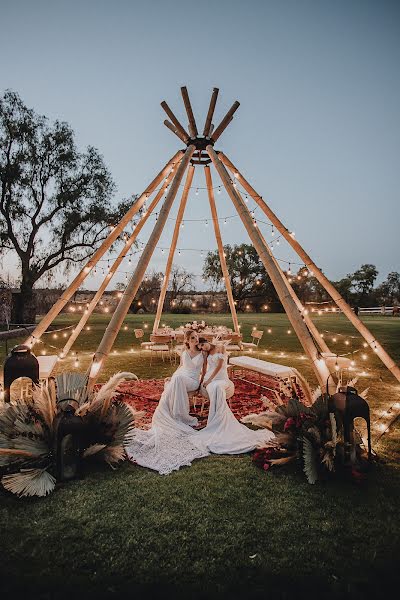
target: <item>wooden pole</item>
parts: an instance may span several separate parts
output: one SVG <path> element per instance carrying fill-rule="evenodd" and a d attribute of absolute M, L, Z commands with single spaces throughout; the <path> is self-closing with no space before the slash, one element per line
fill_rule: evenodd
<path fill-rule="evenodd" d="M 135 270 L 108 325 L 96 352 L 94 355 L 89 374 L 88 389 L 92 390 L 95 382 L 119 332 L 124 319 L 136 294 L 144 275 L 152 255 L 161 235 L 180 184 L 195 149 L 194 145 L 189 145 L 185 152 L 172 183 L 170 187 L 157 221 L 139 260 Z"/>
<path fill-rule="evenodd" d="M 164 125 L 174 133 L 179 139 L 185 143 L 186 143 L 186 140 L 182 133 L 176 129 L 176 128 L 170 121 L 166 120 L 164 120 Z"/>
<path fill-rule="evenodd" d="M 180 229 L 186 206 L 188 196 L 192 182 L 195 168 L 192 164 L 188 169 L 187 176 L 175 224 L 170 248 L 165 271 L 162 288 L 160 293 L 156 315 L 153 327 L 153 333 L 155 333 L 159 326 L 165 299 L 167 289 L 175 252 Z"/>
<path fill-rule="evenodd" d="M 189 125 L 189 131 L 191 138 L 195 138 L 198 136 L 198 132 L 196 123 L 191 105 L 188 93 L 186 86 L 181 87 L 181 92 L 186 111 L 188 117 Z"/>
<path fill-rule="evenodd" d="M 219 255 L 221 267 L 225 283 L 229 305 L 230 307 L 235 333 L 240 335 L 240 332 L 236 310 L 228 271 L 224 251 L 221 235 L 218 218 L 213 189 L 211 172 L 209 167 L 205 165 L 204 169 L 208 194 L 212 217 Z"/>
<path fill-rule="evenodd" d="M 207 115 L 204 127 L 203 134 L 205 137 L 209 137 L 211 134 L 211 128 L 212 120 L 214 112 L 219 91 L 219 89 L 217 88 L 213 88 L 213 90 Z"/>
<path fill-rule="evenodd" d="M 189 139 L 189 135 L 185 129 L 183 127 L 172 111 L 168 105 L 164 100 L 162 103 L 161 101 L 161 106 L 169 117 L 172 122 L 175 126 L 178 132 L 179 131 L 180 132 L 185 142 L 186 143 L 187 143 Z"/>
<path fill-rule="evenodd" d="M 175 168 L 176 163 L 182 159 L 183 151 L 178 151 L 147 187 L 145 190 L 110 233 L 106 239 L 96 251 L 72 282 L 57 301 L 43 318 L 25 342 L 27 344 L 32 347 L 64 307 L 77 289 L 79 288 L 90 272 L 99 260 L 117 239 L 125 227 L 144 204 L 148 197 L 157 187 L 168 173 Z"/>
<path fill-rule="evenodd" d="M 274 262 L 264 246 L 258 230 L 253 224 L 253 220 L 244 208 L 236 190 L 233 185 L 226 169 L 211 145 L 207 145 L 207 151 L 214 165 L 217 170 L 226 189 L 241 219 L 256 250 L 268 273 L 291 323 L 305 352 L 310 359 L 319 384 L 323 390 L 328 380 L 330 373 L 324 361 L 320 356 L 317 348 L 296 306 Z"/>
<path fill-rule="evenodd" d="M 219 158 L 235 175 L 240 183 L 247 192 L 255 201 L 264 213 L 304 262 L 306 266 L 314 275 L 319 282 L 350 321 L 396 379 L 400 382 L 400 368 L 376 339 L 347 303 L 328 279 L 317 266 L 296 239 L 292 236 L 290 231 L 286 228 L 275 214 L 228 158 L 220 152 Z"/>
<path fill-rule="evenodd" d="M 174 175 L 172 172 L 166 179 L 162 187 L 152 201 L 146 213 L 139 222 L 131 235 L 103 281 L 80 320 L 73 330 L 71 335 L 60 354 L 61 358 L 66 357 L 69 351 L 93 312 L 99 301 L 103 293 L 109 284 L 112 278 L 117 271 L 119 266 L 132 246 L 154 209 L 157 205 L 164 194 L 166 189 L 170 184 Z"/>
<path fill-rule="evenodd" d="M 311 319 L 305 311 L 301 302 L 288 280 L 264 237 L 258 229 L 260 237 L 265 248 L 274 262 L 279 273 L 289 293 L 296 305 L 314 340 L 319 347 L 321 351 L 334 355 L 330 350 L 325 341 L 321 336 L 317 328 Z M 250 219 L 251 217 L 250 212 L 239 191 L 236 190 L 239 198 L 240 198 L 243 209 L 249 213 Z"/>
<path fill-rule="evenodd" d="M 233 115 L 241 104 L 237 101 L 235 101 L 231 108 L 229 110 L 224 117 L 221 122 L 215 130 L 212 135 L 211 138 L 215 143 L 229 124 L 232 119 L 233 119 Z"/>

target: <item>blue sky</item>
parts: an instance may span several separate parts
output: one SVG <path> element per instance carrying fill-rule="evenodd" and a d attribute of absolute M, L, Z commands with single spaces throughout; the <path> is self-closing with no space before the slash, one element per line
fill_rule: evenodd
<path fill-rule="evenodd" d="M 101 151 L 118 187 L 116 199 L 140 192 L 182 144 L 162 125 L 165 116 L 159 104 L 164 98 L 187 125 L 179 87 L 187 84 L 200 129 L 204 122 L 212 87 L 221 88 L 215 118 L 221 118 L 236 98 L 242 103 L 234 119 L 216 145 L 230 157 L 331 279 L 338 279 L 367 261 L 377 265 L 382 280 L 390 270 L 400 270 L 399 234 L 400 112 L 400 3 L 380 1 L 213 1 L 74 1 L 0 1 L 1 15 L 0 53 L 0 90 L 15 89 L 29 106 L 50 117 L 66 120 L 73 126 L 79 146 L 93 145 Z M 214 249 L 212 228 L 203 222 L 187 222 L 177 245 L 181 248 Z M 206 193 L 191 191 L 186 217 L 204 220 L 210 216 Z M 221 225 L 224 243 L 239 243 L 248 239 L 238 218 Z M 199 275 L 202 264 L 200 253 L 182 250 L 179 263 Z M 225 192 L 218 197 L 219 216 L 230 216 L 235 212 Z M 297 261 L 285 243 L 274 251 L 278 258 Z M 156 249 L 151 267 L 162 270 L 167 255 Z M 159 245 L 168 248 L 174 223 L 171 218 Z M 203 169 L 197 169 L 193 186 L 204 186 Z M 2 261 L 5 272 L 16 262 L 11 256 Z M 95 288 L 100 279 L 91 276 L 86 287 Z M 262 226 L 267 239 L 272 240 L 268 226 Z M 113 282 L 125 280 L 122 272 Z M 146 239 L 147 228 L 140 237 Z"/>

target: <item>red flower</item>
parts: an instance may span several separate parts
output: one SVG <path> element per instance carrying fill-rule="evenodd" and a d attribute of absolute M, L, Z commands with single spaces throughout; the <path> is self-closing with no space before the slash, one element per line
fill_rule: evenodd
<path fill-rule="evenodd" d="M 293 417 L 289 417 L 285 422 L 284 427 L 284 431 L 286 431 L 292 428 L 297 426 L 297 425 Z"/>
<path fill-rule="evenodd" d="M 265 462 L 263 466 L 264 471 L 266 471 L 271 467 L 271 463 L 269 462 Z"/>

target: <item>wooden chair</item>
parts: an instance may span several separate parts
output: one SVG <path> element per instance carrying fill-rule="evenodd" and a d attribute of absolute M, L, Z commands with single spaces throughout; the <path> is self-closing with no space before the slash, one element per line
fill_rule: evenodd
<path fill-rule="evenodd" d="M 232 352 L 238 352 L 242 350 L 242 348 L 241 335 L 239 334 L 234 333 L 230 336 L 230 340 L 232 342 L 230 343 L 225 347 L 227 351 L 227 352 L 231 353 Z"/>
<path fill-rule="evenodd" d="M 144 336 L 144 330 L 142 329 L 134 329 L 135 338 L 138 339 L 142 339 Z M 140 346 L 141 350 L 146 349 L 148 349 L 152 344 L 153 346 L 153 342 L 149 341 L 147 342 L 141 342 Z"/>
<path fill-rule="evenodd" d="M 150 364 L 152 364 L 152 358 L 154 354 L 161 353 L 162 359 L 164 363 L 164 357 L 165 353 L 169 354 L 171 360 L 171 347 L 172 337 L 163 335 L 159 336 L 155 334 L 151 334 L 151 345 L 149 345 L 150 355 Z"/>
<path fill-rule="evenodd" d="M 243 342 L 242 345 L 243 349 L 247 349 L 252 350 L 254 349 L 257 350 L 261 339 L 262 339 L 263 335 L 263 331 L 259 330 L 253 330 L 251 337 L 252 337 L 252 342 Z"/>

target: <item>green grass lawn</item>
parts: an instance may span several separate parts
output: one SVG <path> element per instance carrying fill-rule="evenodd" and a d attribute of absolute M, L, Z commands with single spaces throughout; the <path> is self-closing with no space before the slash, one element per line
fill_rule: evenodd
<path fill-rule="evenodd" d="M 25 593 L 31 597 L 52 598 L 77 596 L 96 597 L 141 596 L 236 597 L 284 598 L 323 595 L 329 598 L 345 596 L 353 598 L 380 597 L 394 585 L 398 590 L 397 571 L 400 546 L 399 505 L 400 486 L 399 451 L 399 427 L 394 427 L 375 447 L 380 459 L 361 487 L 344 480 L 310 486 L 297 466 L 292 465 L 266 474 L 252 465 L 250 456 L 207 458 L 168 476 L 162 476 L 126 463 L 115 471 L 103 466 L 89 467 L 83 479 L 58 486 L 50 497 L 42 500 L 18 500 L 4 491 L 0 493 L 1 585 L 6 599 Z M 265 330 L 259 356 L 272 361 L 295 366 L 314 382 L 309 366 L 294 335 L 286 333 L 290 326 L 285 315 L 248 314 L 240 316 L 244 338 L 248 339 L 254 325 Z M 139 353 L 133 334 L 133 327 L 151 326 L 153 316 L 129 315 L 115 345 L 117 354 L 110 357 L 103 373 L 103 380 L 118 370 L 131 370 L 141 377 L 164 377 L 175 368 L 157 358 L 150 370 L 148 356 Z M 369 399 L 374 419 L 395 400 L 400 401 L 400 387 L 372 353 L 368 350 L 367 373 L 357 384 L 359 391 L 370 386 Z M 400 320 L 372 316 L 363 320 L 396 360 L 400 360 Z M 108 321 L 101 315 L 95 315 L 76 345 L 80 361 L 79 370 L 86 369 Z M 357 335 L 341 315 L 329 315 L 314 319 L 321 330 L 352 335 Z M 348 347 L 340 337 L 334 346 L 339 353 L 362 347 L 359 337 Z M 165 315 L 164 323 L 174 325 L 183 324 L 194 316 Z M 228 316 L 205 315 L 206 322 L 229 323 Z M 74 322 L 72 315 L 61 315 L 56 322 L 61 326 Z M 48 342 L 60 348 L 65 340 L 46 335 Z M 72 358 L 59 363 L 58 369 L 74 369 Z M 1 361 L 5 358 L 3 341 Z"/>

